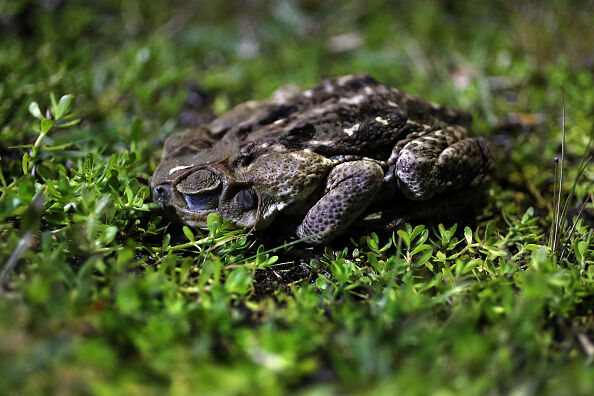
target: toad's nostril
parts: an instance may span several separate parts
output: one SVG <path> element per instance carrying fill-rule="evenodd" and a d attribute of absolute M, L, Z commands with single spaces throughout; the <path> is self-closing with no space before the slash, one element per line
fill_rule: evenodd
<path fill-rule="evenodd" d="M 169 185 L 158 185 L 160 186 L 156 186 L 153 190 L 153 196 L 156 201 L 160 201 L 163 202 L 169 200 L 170 196 L 171 188 Z"/>

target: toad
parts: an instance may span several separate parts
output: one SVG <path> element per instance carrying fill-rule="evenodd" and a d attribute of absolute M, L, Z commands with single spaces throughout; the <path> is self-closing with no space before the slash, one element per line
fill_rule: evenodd
<path fill-rule="evenodd" d="M 311 89 L 300 92 L 290 89 L 280 89 L 270 99 L 243 103 L 208 123 L 173 134 L 166 140 L 162 157 L 151 179 L 152 198 L 170 214 L 192 227 L 205 227 L 208 214 L 217 213 L 237 228 L 265 229 L 277 222 L 292 228 L 296 235 L 311 244 L 323 244 L 346 232 L 355 221 L 369 215 L 383 217 L 387 223 L 439 216 L 471 203 L 475 192 L 480 191 L 492 168 L 492 155 L 485 139 L 470 136 L 471 116 L 465 111 L 435 104 L 380 83 L 368 75 L 361 74 L 328 79 Z"/>

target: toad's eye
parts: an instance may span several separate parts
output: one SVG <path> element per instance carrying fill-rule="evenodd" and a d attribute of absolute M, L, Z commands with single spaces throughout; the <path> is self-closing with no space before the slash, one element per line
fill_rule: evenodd
<path fill-rule="evenodd" d="M 212 209 L 217 207 L 220 194 L 220 188 L 215 190 L 193 195 L 184 195 L 185 200 L 188 206 L 192 210 L 205 210 Z"/>
<path fill-rule="evenodd" d="M 201 169 L 192 173 L 177 184 L 176 188 L 183 196 L 189 208 L 196 211 L 201 210 L 206 210 L 216 208 L 222 191 L 222 184 L 217 175 L 207 169 Z"/>

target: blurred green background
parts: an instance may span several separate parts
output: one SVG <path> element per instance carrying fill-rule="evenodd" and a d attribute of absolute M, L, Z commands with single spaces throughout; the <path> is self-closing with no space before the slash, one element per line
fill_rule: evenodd
<path fill-rule="evenodd" d="M 594 253 L 591 223 L 580 227 L 572 243 L 578 252 L 560 263 L 544 249 L 551 218 L 554 162 L 561 149 L 561 83 L 565 84 L 568 180 L 573 180 L 591 133 L 594 110 L 594 1 L 386 1 L 278 1 L 0 0 L 0 262 L 6 262 L 28 234 L 33 240 L 0 294 L 0 394 L 235 394 L 334 393 L 391 394 L 590 394 L 594 393 L 593 349 Z M 207 251 L 174 248 L 180 239 L 150 203 L 146 182 L 157 164 L 164 138 L 180 128 L 179 118 L 189 82 L 200 84 L 216 114 L 249 99 L 264 98 L 284 84 L 312 87 L 324 77 L 366 72 L 380 81 L 432 101 L 464 108 L 473 113 L 474 133 L 490 137 L 497 146 L 498 163 L 489 207 L 470 237 L 431 231 L 431 259 L 420 269 L 394 258 L 394 246 L 383 252 L 377 238 L 363 239 L 344 255 L 334 252 L 275 267 L 258 257 L 245 268 L 226 268 L 226 264 L 251 255 L 253 239 L 225 243 Z M 50 131 L 43 144 L 56 150 L 42 150 L 33 176 L 23 171 L 22 159 L 37 136 L 28 107 L 35 100 L 44 109 L 50 106 L 49 95 L 73 94 L 78 125 Z M 575 189 L 578 202 L 594 190 L 594 171 L 589 166 Z M 46 198 L 41 210 L 32 203 L 40 190 Z M 592 204 L 586 206 L 584 224 L 593 219 Z M 456 256 L 458 243 L 469 242 L 463 256 Z M 224 238 L 226 231 L 212 228 L 209 233 Z M 428 237 L 407 230 L 411 239 Z"/>
<path fill-rule="evenodd" d="M 463 107 L 473 112 L 476 134 L 492 135 L 496 126 L 524 129 L 547 125 L 540 133 L 554 133 L 558 138 L 562 81 L 567 85 L 568 127 L 586 127 L 592 113 L 592 85 L 594 20 L 591 1 L 543 1 L 534 2 L 488 1 L 359 2 L 277 1 L 98 1 L 19 1 L 1 2 L 0 95 L 0 123 L 3 127 L 2 141 L 23 143 L 28 102 L 43 99 L 46 92 L 73 93 L 83 120 L 83 131 L 53 135 L 56 145 L 70 142 L 100 146 L 112 153 L 130 144 L 135 138 L 117 129 L 135 119 L 142 120 L 145 140 L 138 144 L 151 151 L 159 147 L 163 137 L 177 128 L 176 122 L 189 80 L 197 82 L 207 91 L 217 114 L 244 100 L 266 97 L 282 84 L 294 83 L 308 88 L 325 77 L 365 72 L 388 84 L 437 102 Z M 558 141 L 534 136 L 526 137 L 537 150 L 520 153 L 519 161 L 542 165 L 540 157 L 549 161 L 559 150 Z M 533 179 L 537 190 L 545 190 L 544 180 L 530 167 L 521 175 L 511 175 L 514 183 Z M 570 151 L 587 144 L 587 134 L 569 133 Z"/>

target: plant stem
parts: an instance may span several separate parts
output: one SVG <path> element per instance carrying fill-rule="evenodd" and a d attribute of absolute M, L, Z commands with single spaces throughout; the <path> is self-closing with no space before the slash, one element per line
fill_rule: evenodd
<path fill-rule="evenodd" d="M 559 227 L 560 229 L 562 219 L 560 219 L 560 205 L 563 180 L 564 157 L 565 139 L 565 100 L 564 87 L 563 82 L 561 86 L 562 92 L 562 141 L 561 152 L 559 186 L 558 194 L 556 206 L 556 213 L 555 230 L 553 242 L 553 251 L 557 250 Z"/>
<path fill-rule="evenodd" d="M 47 132 L 41 132 L 37 139 L 36 140 L 32 148 L 31 157 L 29 158 L 34 158 L 36 157 L 38 152 L 41 145 L 41 143 L 49 131 Z"/>

